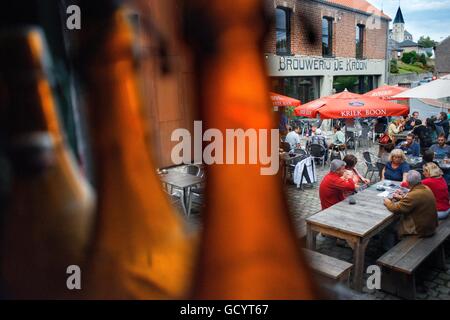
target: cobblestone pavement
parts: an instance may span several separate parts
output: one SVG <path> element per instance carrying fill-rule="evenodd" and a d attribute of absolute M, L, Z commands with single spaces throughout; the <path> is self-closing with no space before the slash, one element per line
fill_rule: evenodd
<path fill-rule="evenodd" d="M 289 204 L 292 217 L 296 225 L 297 229 L 302 228 L 305 224 L 304 219 L 320 211 L 321 209 L 318 193 L 318 189 L 320 182 L 325 174 L 328 173 L 329 166 L 325 165 L 325 169 L 321 166 L 317 166 L 318 183 L 313 186 L 306 186 L 303 190 L 297 189 L 295 185 L 288 183 L 285 187 L 285 193 Z M 447 254 L 446 265 L 448 269 L 446 272 L 430 267 L 425 267 L 419 278 L 423 281 L 426 293 L 417 293 L 417 299 L 450 300 L 450 244 L 448 241 L 445 245 Z M 322 237 L 319 235 L 317 239 L 317 250 L 322 253 L 345 261 L 352 262 L 352 250 L 348 247 L 336 246 L 335 242 L 331 239 Z M 367 266 L 376 264 L 376 260 L 384 253 L 382 249 L 379 240 L 372 239 L 367 247 L 365 263 L 367 269 Z M 378 290 L 369 290 L 365 288 L 363 294 L 356 294 L 357 299 L 398 300 L 399 298 Z M 376 154 L 377 152 L 377 146 L 369 146 L 349 153 L 355 154 L 358 159 L 357 169 L 364 175 L 366 171 L 366 167 L 363 160 L 362 152 L 368 150 Z M 194 207 L 191 217 L 188 220 L 192 227 L 198 228 L 201 223 L 201 215 L 199 207 Z M 373 182 L 379 179 L 374 177 Z"/>

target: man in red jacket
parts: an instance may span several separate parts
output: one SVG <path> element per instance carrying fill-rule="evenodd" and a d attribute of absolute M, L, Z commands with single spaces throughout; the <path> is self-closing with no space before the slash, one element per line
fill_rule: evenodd
<path fill-rule="evenodd" d="M 355 182 L 351 179 L 344 179 L 343 177 L 345 170 L 345 166 L 346 164 L 343 160 L 336 159 L 331 162 L 330 168 L 330 172 L 323 179 L 320 186 L 319 193 L 322 209 L 323 210 L 332 206 L 336 204 L 345 199 L 344 193 L 350 191 L 355 191 Z"/>

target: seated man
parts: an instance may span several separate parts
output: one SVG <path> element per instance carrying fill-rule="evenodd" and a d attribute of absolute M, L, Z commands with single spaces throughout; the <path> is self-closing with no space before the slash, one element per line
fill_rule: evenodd
<path fill-rule="evenodd" d="M 325 136 L 323 136 L 321 129 L 317 128 L 314 135 L 311 138 L 311 144 L 318 144 L 322 146 L 327 150 L 328 150 L 328 145 Z M 328 157 L 328 153 L 326 150 L 325 155 L 325 161 L 327 161 Z"/>
<path fill-rule="evenodd" d="M 319 195 L 321 202 L 322 210 L 330 207 L 336 204 L 345 199 L 345 193 L 355 191 L 355 183 L 351 178 L 343 179 L 346 163 L 341 160 L 336 159 L 331 162 L 330 167 L 330 171 L 323 179 L 320 185 L 319 191 Z"/>
<path fill-rule="evenodd" d="M 393 195 L 393 200 L 385 198 L 384 203 L 388 210 L 401 217 L 398 227 L 397 233 L 400 238 L 407 235 L 417 235 L 421 237 L 427 237 L 433 235 L 438 225 L 438 220 L 436 204 L 436 200 L 432 191 L 426 186 L 421 183 L 421 176 L 419 172 L 412 170 L 408 172 L 406 177 L 410 190 L 406 195 L 400 192 Z M 395 239 L 386 235 L 384 246 L 387 249 L 395 245 Z"/>
<path fill-rule="evenodd" d="M 446 138 L 444 134 L 440 134 L 437 140 L 437 144 L 432 145 L 429 150 L 430 150 L 434 153 L 436 158 L 441 158 L 450 157 L 450 146 L 446 144 Z"/>
<path fill-rule="evenodd" d="M 403 150 L 406 155 L 410 155 L 412 156 L 419 157 L 420 155 L 420 144 L 414 141 L 415 137 L 414 134 L 408 134 L 405 141 L 397 145 L 397 149 L 399 149 Z"/>
<path fill-rule="evenodd" d="M 293 130 L 288 133 L 286 137 L 285 142 L 289 143 L 292 151 L 296 149 L 300 148 L 301 139 L 300 138 L 300 127 L 295 125 L 294 130 Z"/>

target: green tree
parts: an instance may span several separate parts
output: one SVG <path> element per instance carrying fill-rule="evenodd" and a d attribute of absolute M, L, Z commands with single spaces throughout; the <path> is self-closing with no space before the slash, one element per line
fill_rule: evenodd
<path fill-rule="evenodd" d="M 427 59 L 425 54 L 421 54 L 418 58 L 418 61 L 422 63 L 424 67 L 425 66 L 427 65 Z"/>
<path fill-rule="evenodd" d="M 418 56 L 416 52 L 417 51 L 411 51 L 413 52 L 408 52 L 404 53 L 401 59 L 405 64 L 413 64 L 418 61 Z"/>
<path fill-rule="evenodd" d="M 426 53 L 429 59 L 430 58 L 431 58 L 433 54 L 432 52 L 428 51 Z"/>
<path fill-rule="evenodd" d="M 426 48 L 431 48 L 437 45 L 437 42 L 433 40 L 428 36 L 427 37 L 423 36 L 421 36 L 418 42 L 418 44 Z"/>

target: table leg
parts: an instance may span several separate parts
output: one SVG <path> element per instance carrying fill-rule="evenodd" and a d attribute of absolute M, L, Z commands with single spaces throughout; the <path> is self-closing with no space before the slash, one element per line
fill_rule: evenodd
<path fill-rule="evenodd" d="M 357 290 L 357 291 L 361 292 L 363 287 L 363 279 L 364 267 L 365 253 L 366 247 L 367 249 L 368 240 L 360 240 L 354 243 L 354 253 L 353 251 L 354 259 L 353 257 L 354 263 L 353 285 L 353 289 Z"/>
<path fill-rule="evenodd" d="M 190 206 L 191 200 L 191 187 L 188 187 L 183 189 L 183 200 L 185 208 L 185 213 L 189 218 L 190 213 L 191 205 Z"/>
<path fill-rule="evenodd" d="M 316 240 L 317 232 L 313 231 L 310 225 L 308 223 L 307 225 L 307 248 L 311 250 L 315 250 L 316 248 Z"/>

